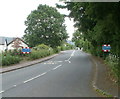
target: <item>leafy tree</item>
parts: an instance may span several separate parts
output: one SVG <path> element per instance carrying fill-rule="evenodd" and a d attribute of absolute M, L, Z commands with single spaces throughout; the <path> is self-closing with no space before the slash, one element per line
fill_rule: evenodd
<path fill-rule="evenodd" d="M 48 5 L 39 5 L 37 9 L 37 10 L 32 11 L 28 16 L 26 22 L 25 20 L 25 24 L 27 27 L 25 31 L 25 34 L 23 38 L 24 38 L 26 42 L 28 42 L 31 47 L 36 46 L 40 44 L 45 44 L 51 46 L 51 47 L 55 47 L 60 45 L 62 41 L 68 38 L 68 34 L 66 32 L 66 27 L 64 23 L 64 15 L 61 15 L 55 8 L 47 6 Z"/>
<path fill-rule="evenodd" d="M 78 43 L 84 42 L 86 42 L 81 44 L 86 45 L 87 45 L 87 42 L 89 42 L 89 46 L 91 47 L 86 47 L 85 51 L 86 50 L 89 48 L 92 54 L 103 57 L 104 59 L 106 58 L 108 54 L 103 52 L 102 51 L 102 45 L 105 44 L 110 44 L 111 46 L 111 51 L 110 53 L 117 57 L 117 60 L 119 60 L 115 67 L 118 71 L 116 73 L 120 79 L 120 42 L 120 12 L 119 14 L 120 8 L 120 2 L 98 2 L 100 3 L 92 2 L 83 3 L 81 2 L 68 2 L 64 3 L 66 4 L 65 6 L 56 4 L 58 8 L 66 8 L 71 11 L 70 12 L 69 17 L 75 18 L 74 19 L 75 23 L 75 27 L 77 27 L 79 32 L 74 34 L 73 38 L 78 46 Z M 83 34 L 83 36 L 84 40 L 80 39 L 78 34 L 82 32 Z M 79 37 L 78 38 L 78 39 L 75 38 Z"/>
<path fill-rule="evenodd" d="M 111 53 L 113 53 L 118 56 L 120 56 L 120 38 L 120 32 L 119 27 L 120 29 L 120 21 L 119 23 L 120 16 L 120 12 L 119 14 L 120 8 L 120 1 L 119 3 L 111 2 L 103 3 L 105 2 L 97 3 L 91 2 L 87 3 L 77 2 L 68 2 L 64 3 L 66 4 L 65 6 L 59 5 L 56 6 L 59 8 L 66 8 L 71 11 L 69 15 L 69 17 L 73 17 L 76 24 L 75 25 L 78 29 L 80 32 L 78 33 L 81 33 L 82 32 L 84 36 L 84 39 L 87 39 L 94 47 L 94 53 L 98 53 L 98 50 L 96 49 L 104 44 L 110 44 L 112 48 Z M 101 51 L 100 49 L 99 51 Z"/>

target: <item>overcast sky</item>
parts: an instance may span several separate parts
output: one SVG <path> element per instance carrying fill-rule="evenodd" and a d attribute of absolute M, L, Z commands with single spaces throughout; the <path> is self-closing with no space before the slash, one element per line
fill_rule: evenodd
<path fill-rule="evenodd" d="M 24 31 L 26 27 L 25 28 L 24 22 L 29 14 L 32 12 L 30 11 L 37 9 L 38 5 L 41 4 L 47 4 L 47 5 L 55 7 L 55 4 L 59 1 L 57 0 L 1 0 L 0 3 L 0 13 L 1 11 L 0 18 L 0 36 L 13 37 L 22 37 L 24 35 Z M 67 27 L 67 31 L 71 39 L 72 35 L 73 31 L 74 33 L 74 29 L 73 24 L 74 24 L 72 20 L 70 22 L 69 18 L 65 18 L 65 22 Z M 59 12 L 62 14 L 69 14 L 69 11 L 66 9 L 62 10 L 64 9 L 59 9 Z"/>

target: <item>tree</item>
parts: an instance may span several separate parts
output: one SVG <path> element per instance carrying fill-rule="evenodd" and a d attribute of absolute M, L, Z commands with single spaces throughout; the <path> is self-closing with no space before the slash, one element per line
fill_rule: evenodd
<path fill-rule="evenodd" d="M 52 47 L 55 47 L 60 45 L 62 41 L 68 38 L 68 34 L 66 32 L 66 27 L 64 23 L 64 15 L 61 15 L 55 8 L 47 6 L 48 5 L 39 5 L 37 9 L 37 10 L 32 11 L 28 16 L 26 22 L 25 20 L 25 24 L 27 27 L 25 31 L 25 34 L 23 38 L 24 38 L 26 42 L 28 42 L 31 47 L 38 45 L 43 43 L 44 44 L 48 45 Z"/>
<path fill-rule="evenodd" d="M 76 24 L 75 25 L 78 29 L 80 32 L 78 33 L 82 32 L 84 36 L 84 39 L 87 39 L 93 45 L 93 49 L 95 54 L 98 53 L 97 47 L 98 48 L 99 46 L 99 52 L 102 53 L 100 47 L 104 44 L 110 44 L 112 48 L 111 53 L 116 54 L 114 55 L 120 56 L 120 38 L 120 32 L 119 27 L 120 29 L 120 21 L 119 23 L 120 16 L 120 12 L 119 14 L 120 8 L 120 2 L 117 3 L 113 2 L 109 2 L 105 3 L 103 2 L 99 3 L 91 2 L 84 3 L 80 2 L 68 2 L 64 3 L 66 4 L 65 6 L 59 5 L 56 6 L 59 8 L 66 8 L 71 11 L 70 12 L 69 17 L 73 17 Z"/>
<path fill-rule="evenodd" d="M 114 67 L 114 64 L 113 66 L 113 70 L 117 70 L 117 72 L 115 71 L 118 77 L 120 83 L 120 19 L 120 12 L 119 14 L 120 8 L 120 2 L 98 2 L 100 3 L 92 2 L 83 3 L 79 2 L 68 2 L 64 3 L 66 4 L 65 6 L 59 5 L 56 6 L 59 8 L 66 8 L 71 11 L 70 12 L 69 17 L 73 17 L 76 24 L 75 25 L 78 29 L 79 33 L 83 32 L 84 41 L 85 41 L 84 45 L 88 44 L 90 47 L 86 47 L 86 51 L 88 48 L 91 49 L 92 47 L 91 53 L 97 56 L 101 56 L 104 60 L 106 58 L 108 54 L 103 52 L 102 51 L 102 45 L 105 44 L 110 44 L 111 46 L 111 52 L 109 53 L 113 54 L 118 61 L 117 62 Z M 82 42 L 81 38 L 77 39 L 74 39 L 78 34 L 74 34 L 74 38 L 72 38 L 78 43 Z"/>

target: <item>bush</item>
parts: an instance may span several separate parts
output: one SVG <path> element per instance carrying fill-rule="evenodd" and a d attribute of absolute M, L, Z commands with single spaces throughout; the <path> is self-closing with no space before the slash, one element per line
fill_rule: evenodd
<path fill-rule="evenodd" d="M 33 48 L 32 49 L 31 55 L 30 53 L 28 56 L 31 61 L 32 60 L 41 58 L 54 54 L 54 50 L 50 47 L 44 44 L 41 44 L 37 46 Z"/>
<path fill-rule="evenodd" d="M 52 51 L 51 54 L 49 50 L 38 50 L 40 51 L 33 50 L 31 54 L 28 56 L 30 60 L 38 59 L 41 58 L 51 55 Z"/>
<path fill-rule="evenodd" d="M 111 70 L 112 73 L 118 78 L 120 78 L 120 70 L 119 61 L 119 57 L 115 57 L 114 55 L 110 54 L 110 55 L 106 57 L 105 62 L 110 66 Z M 119 83 L 120 83 L 120 82 L 119 81 Z"/>
<path fill-rule="evenodd" d="M 54 51 L 51 47 L 49 50 L 49 54 L 51 55 L 54 54 Z"/>
<path fill-rule="evenodd" d="M 20 61 L 25 59 L 25 60 L 29 59 L 27 60 L 32 60 L 41 58 L 54 54 L 54 50 L 50 47 L 46 45 L 42 44 L 39 45 L 31 49 L 32 50 L 30 54 L 23 54 L 22 55 L 21 50 L 15 50 L 17 49 L 13 50 L 6 51 L 1 54 L 2 60 L 2 64 L 3 66 L 7 66 L 13 64 L 19 63 Z M 58 52 L 60 48 L 57 48 L 57 50 Z"/>
<path fill-rule="evenodd" d="M 17 56 L 13 56 L 8 54 L 9 55 L 4 55 L 6 56 L 2 55 L 2 66 L 7 66 L 13 64 L 19 63 L 21 60 L 21 58 Z"/>
<path fill-rule="evenodd" d="M 61 50 L 61 48 L 59 47 L 57 47 L 53 49 L 54 54 L 55 53 L 59 53 Z"/>
<path fill-rule="evenodd" d="M 67 50 L 66 49 L 64 45 L 61 45 L 61 51 Z"/>
<path fill-rule="evenodd" d="M 50 47 L 44 44 L 41 44 L 35 47 L 37 50 L 48 50 Z"/>

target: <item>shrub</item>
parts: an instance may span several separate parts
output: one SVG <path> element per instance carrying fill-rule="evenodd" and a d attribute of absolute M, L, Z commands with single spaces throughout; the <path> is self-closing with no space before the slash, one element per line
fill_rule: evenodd
<path fill-rule="evenodd" d="M 49 53 L 50 55 L 54 54 L 54 50 L 51 48 L 49 48 Z"/>
<path fill-rule="evenodd" d="M 5 55 L 2 55 L 2 66 L 7 66 L 13 64 L 19 63 L 21 60 L 21 58 L 17 56 L 13 56 L 9 54 Z"/>
<path fill-rule="evenodd" d="M 118 78 L 120 78 L 120 70 L 119 61 L 119 57 L 114 57 L 114 55 L 110 54 L 110 55 L 106 57 L 105 61 L 110 67 L 113 74 Z"/>
<path fill-rule="evenodd" d="M 59 47 L 57 47 L 53 49 L 54 53 L 59 53 L 61 50 L 61 48 Z"/>
<path fill-rule="evenodd" d="M 45 57 L 50 55 L 50 54 L 49 50 L 38 50 L 40 51 L 33 50 L 31 54 L 28 56 L 30 60 L 32 60 Z"/>
<path fill-rule="evenodd" d="M 61 51 L 64 51 L 65 50 L 65 46 L 63 45 L 61 45 Z"/>
<path fill-rule="evenodd" d="M 41 44 L 35 47 L 37 50 L 48 50 L 49 48 L 50 47 L 44 44 Z"/>

